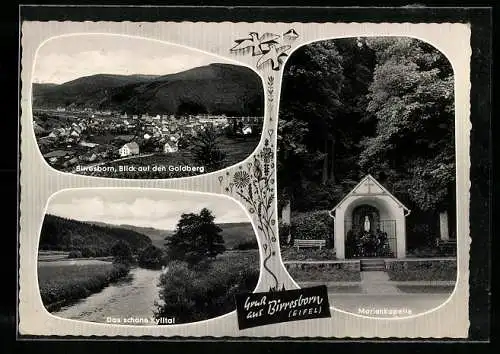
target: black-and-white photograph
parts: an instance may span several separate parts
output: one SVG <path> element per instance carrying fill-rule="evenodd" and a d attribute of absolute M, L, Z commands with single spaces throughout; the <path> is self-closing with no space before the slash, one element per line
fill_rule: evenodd
<path fill-rule="evenodd" d="M 291 54 L 284 67 L 278 128 L 278 200 L 281 255 L 289 274 L 301 286 L 327 285 L 331 306 L 356 314 L 377 317 L 405 317 L 432 310 L 447 301 L 454 289 L 457 276 L 454 75 L 450 62 L 440 51 L 424 41 L 407 37 L 356 37 L 320 41 L 302 46 Z"/>
<path fill-rule="evenodd" d="M 136 37 L 100 34 L 58 36 L 42 44 L 38 50 L 35 60 L 32 84 L 32 107 L 34 132 L 40 150 L 46 162 L 52 167 L 60 171 L 86 175 L 116 178 L 168 178 L 200 175 L 231 166 L 247 158 L 259 144 L 263 123 L 263 87 L 261 78 L 252 70 L 244 66 L 234 64 L 225 59 L 184 47 Z"/>
<path fill-rule="evenodd" d="M 205 194 L 148 189 L 84 189 L 64 190 L 52 196 L 49 202 L 41 229 L 38 254 L 38 283 L 42 302 L 46 310 L 56 317 L 92 322 L 122 325 L 168 325 L 195 322 L 217 317 L 235 310 L 234 295 L 254 291 L 260 275 L 260 264 L 258 242 L 249 217 L 242 207 L 229 198 Z"/>

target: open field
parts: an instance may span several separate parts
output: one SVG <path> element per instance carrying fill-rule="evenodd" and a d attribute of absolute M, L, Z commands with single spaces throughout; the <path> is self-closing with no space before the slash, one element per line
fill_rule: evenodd
<path fill-rule="evenodd" d="M 128 274 L 129 270 L 124 266 L 116 265 L 109 262 L 97 261 L 101 263 L 82 264 L 77 261 L 73 264 L 69 264 L 66 260 L 61 264 L 57 264 L 54 262 L 43 262 L 38 264 L 38 283 L 43 304 L 50 312 L 65 304 L 88 296 L 93 293 L 98 292 L 111 283 Z"/>

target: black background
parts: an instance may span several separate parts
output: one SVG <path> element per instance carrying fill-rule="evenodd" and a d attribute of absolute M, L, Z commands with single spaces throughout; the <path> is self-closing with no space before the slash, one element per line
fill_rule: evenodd
<path fill-rule="evenodd" d="M 240 294 L 236 295 L 236 308 L 238 320 L 238 325 L 239 329 L 245 329 L 270 324 L 309 319 L 331 317 L 330 306 L 335 304 L 329 304 L 328 294 L 326 284 L 321 286 L 309 287 L 299 289 L 280 291 Z M 289 310 L 276 312 L 271 314 L 267 311 L 270 301 L 280 301 L 283 303 L 299 300 L 300 296 L 303 300 L 309 297 L 319 297 L 322 301 L 321 305 L 318 304 L 306 306 L 299 305 L 294 307 L 298 311 L 316 308 L 321 308 L 321 313 L 306 314 L 302 315 L 297 315 L 291 318 L 289 316 Z M 251 307 L 247 310 L 245 307 L 246 302 L 251 303 L 252 301 L 260 303 L 265 296 L 265 302 L 260 306 Z M 258 317 L 246 318 L 251 313 L 256 314 L 256 312 L 263 313 Z"/>
<path fill-rule="evenodd" d="M 438 344 L 413 345 L 403 348 L 397 343 L 408 341 L 395 339 L 396 343 L 377 344 L 376 349 L 385 352 L 391 350 L 419 352 L 436 349 L 442 352 L 454 352 L 458 350 L 489 350 L 480 342 L 487 342 L 490 337 L 490 285 L 493 223 L 490 216 L 494 194 L 492 180 L 492 145 L 491 94 L 493 11 L 487 8 L 445 8 L 454 5 L 444 1 L 418 2 L 440 7 L 390 8 L 232 8 L 200 7 L 164 8 L 152 7 L 135 8 L 129 7 L 23 7 L 21 12 L 25 20 L 120 21 L 221 21 L 320 22 L 454 22 L 472 23 L 471 94 L 471 190 L 470 226 L 472 235 L 470 271 L 470 327 L 469 340 L 477 344 L 465 348 L 458 343 Z M 151 346 L 161 339 L 150 338 L 128 339 L 112 338 L 115 342 L 105 343 L 97 337 L 95 341 L 82 341 L 78 338 L 63 338 L 77 340 L 54 343 L 46 338 L 28 337 L 16 343 L 12 342 L 16 336 L 17 270 L 17 246 L 16 238 L 18 223 L 18 161 L 18 95 L 19 29 L 19 4 L 2 3 L 0 14 L 0 81 L 2 88 L 2 130 L 0 175 L 3 181 L 2 201 L 7 207 L 3 213 L 3 253 L 1 259 L 5 262 L 1 285 L 8 300 L 0 302 L 2 309 L 0 320 L 2 353 L 19 352 L 26 349 L 35 352 L 92 352 L 98 347 L 104 352 L 117 352 L 123 347 L 129 352 L 192 352 L 202 353 L 208 351 L 221 352 L 223 344 L 231 338 L 201 344 L 183 339 L 182 351 L 178 346 L 179 342 Z M 273 339 L 269 342 L 259 342 L 253 339 L 243 343 L 232 343 L 231 351 L 270 352 L 307 352 L 306 344 L 296 341 L 290 342 Z M 325 2 L 309 0 L 307 6 L 405 6 L 409 1 L 396 1 L 386 4 L 364 1 L 347 1 Z M 332 352 L 331 341 L 318 338 L 307 342 L 317 342 L 313 351 Z M 356 352 L 366 348 L 363 343 L 345 343 L 349 338 L 334 340 L 341 343 L 342 349 Z M 463 2 L 458 6 L 491 6 L 488 2 Z M 215 2 L 197 1 L 191 5 L 228 5 L 222 1 Z M 122 0 L 121 4 L 140 5 Z M 286 5 L 302 5 L 290 1 Z M 186 0 L 179 5 L 190 5 Z M 239 1 L 241 6 L 250 3 Z M 29 339 L 43 340 L 40 343 Z M 146 350 L 143 345 L 149 340 Z M 152 1 L 150 5 L 161 5 Z M 267 7 L 273 3 L 268 0 Z"/>

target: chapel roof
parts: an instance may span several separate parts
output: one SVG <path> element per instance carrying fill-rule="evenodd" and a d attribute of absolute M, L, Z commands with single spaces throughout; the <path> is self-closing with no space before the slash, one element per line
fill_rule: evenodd
<path fill-rule="evenodd" d="M 409 209 L 391 193 L 372 176 L 368 174 L 329 212 L 332 213 L 347 200 L 350 196 L 370 196 L 383 195 L 388 197 L 395 201 L 399 205 L 406 210 L 409 211 Z M 375 187 L 375 191 L 371 192 L 371 188 L 372 184 Z M 363 191 L 364 187 L 368 187 L 368 191 Z"/>

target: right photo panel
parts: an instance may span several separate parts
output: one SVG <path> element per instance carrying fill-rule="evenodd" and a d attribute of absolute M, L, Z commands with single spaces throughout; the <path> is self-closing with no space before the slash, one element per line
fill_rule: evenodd
<path fill-rule="evenodd" d="M 407 37 L 354 37 L 319 41 L 307 44 L 291 53 L 285 64 L 282 84 L 278 130 L 278 186 L 279 231 L 282 260 L 291 277 L 302 287 L 326 284 L 331 305 L 341 310 L 364 316 L 385 318 L 413 316 L 430 311 L 445 303 L 454 290 L 457 276 L 454 72 L 449 60 L 436 48 L 419 39 Z"/>

